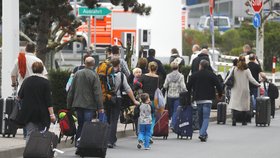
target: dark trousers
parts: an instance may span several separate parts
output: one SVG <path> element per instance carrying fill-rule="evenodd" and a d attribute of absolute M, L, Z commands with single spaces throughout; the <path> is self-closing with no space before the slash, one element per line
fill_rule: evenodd
<path fill-rule="evenodd" d="M 232 110 L 232 118 L 233 122 L 235 122 L 236 124 L 237 120 L 236 122 L 238 116 L 239 117 L 240 117 L 241 122 L 243 123 L 247 123 L 246 116 L 247 118 L 247 111 L 242 111 Z"/>
<path fill-rule="evenodd" d="M 110 124 L 110 130 L 109 135 L 108 144 L 112 144 L 112 145 L 117 142 L 117 137 L 116 137 L 118 121 L 120 113 L 122 101 L 121 98 L 118 98 L 116 104 L 110 106 L 109 109 L 110 109 L 109 112 L 109 116 L 110 116 L 108 121 Z"/>

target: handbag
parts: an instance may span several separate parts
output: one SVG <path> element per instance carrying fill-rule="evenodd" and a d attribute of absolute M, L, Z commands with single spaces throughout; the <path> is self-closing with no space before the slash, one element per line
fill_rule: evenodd
<path fill-rule="evenodd" d="M 232 88 L 234 85 L 234 69 L 233 69 L 231 74 L 230 75 L 228 79 L 225 83 L 225 84 L 228 88 Z"/>

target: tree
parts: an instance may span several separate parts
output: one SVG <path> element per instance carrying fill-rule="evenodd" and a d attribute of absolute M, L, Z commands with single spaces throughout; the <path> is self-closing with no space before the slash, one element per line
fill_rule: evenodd
<path fill-rule="evenodd" d="M 20 2 L 21 25 L 22 30 L 36 42 L 37 56 L 45 62 L 46 58 L 46 54 L 52 50 L 57 51 L 63 48 L 67 43 L 79 40 L 75 35 L 75 29 L 81 24 L 80 20 L 73 15 L 73 9 L 67 0 L 25 0 Z M 122 5 L 125 11 L 130 10 L 141 15 L 150 15 L 151 8 L 137 2 L 137 0 L 111 0 L 111 3 L 115 5 Z M 84 4 L 91 8 L 99 7 L 101 5 L 97 2 L 100 0 L 84 0 Z M 61 43 L 61 39 L 67 34 L 71 37 L 69 41 Z"/>

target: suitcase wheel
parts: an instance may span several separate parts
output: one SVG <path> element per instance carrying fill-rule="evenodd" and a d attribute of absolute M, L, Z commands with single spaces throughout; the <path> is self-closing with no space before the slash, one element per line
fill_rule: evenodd
<path fill-rule="evenodd" d="M 163 139 L 167 140 L 167 137 L 169 136 L 163 136 Z"/>
<path fill-rule="evenodd" d="M 13 137 L 15 137 L 15 134 L 13 134 Z"/>
<path fill-rule="evenodd" d="M 226 122 L 223 122 L 223 124 L 226 124 Z"/>

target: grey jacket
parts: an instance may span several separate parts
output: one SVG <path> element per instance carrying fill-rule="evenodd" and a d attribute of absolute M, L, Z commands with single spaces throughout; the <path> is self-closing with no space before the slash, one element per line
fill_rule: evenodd
<path fill-rule="evenodd" d="M 81 108 L 96 110 L 103 109 L 102 94 L 100 81 L 98 76 L 96 72 L 95 73 L 92 69 L 86 68 L 84 69 L 79 71 L 75 74 L 73 79 L 72 84 L 68 93 L 67 99 L 67 103 L 68 107 Z"/>
<path fill-rule="evenodd" d="M 122 86 L 123 84 L 123 91 L 121 92 L 125 93 L 123 92 L 128 93 L 131 89 L 131 88 L 128 83 L 127 80 L 126 76 L 122 73 L 123 72 L 118 72 L 114 75 L 116 75 L 115 78 L 115 86 L 117 91 L 116 93 L 118 98 L 121 98 L 121 93 L 120 89 L 121 85 L 121 75 L 124 75 L 123 77 L 123 81 Z"/>
<path fill-rule="evenodd" d="M 179 98 L 179 93 L 183 91 L 186 91 L 186 86 L 184 81 L 184 77 L 178 70 L 174 70 L 176 71 L 173 71 L 167 75 L 165 82 L 163 86 L 166 90 L 168 87 L 168 94 L 167 96 L 171 98 Z"/>

